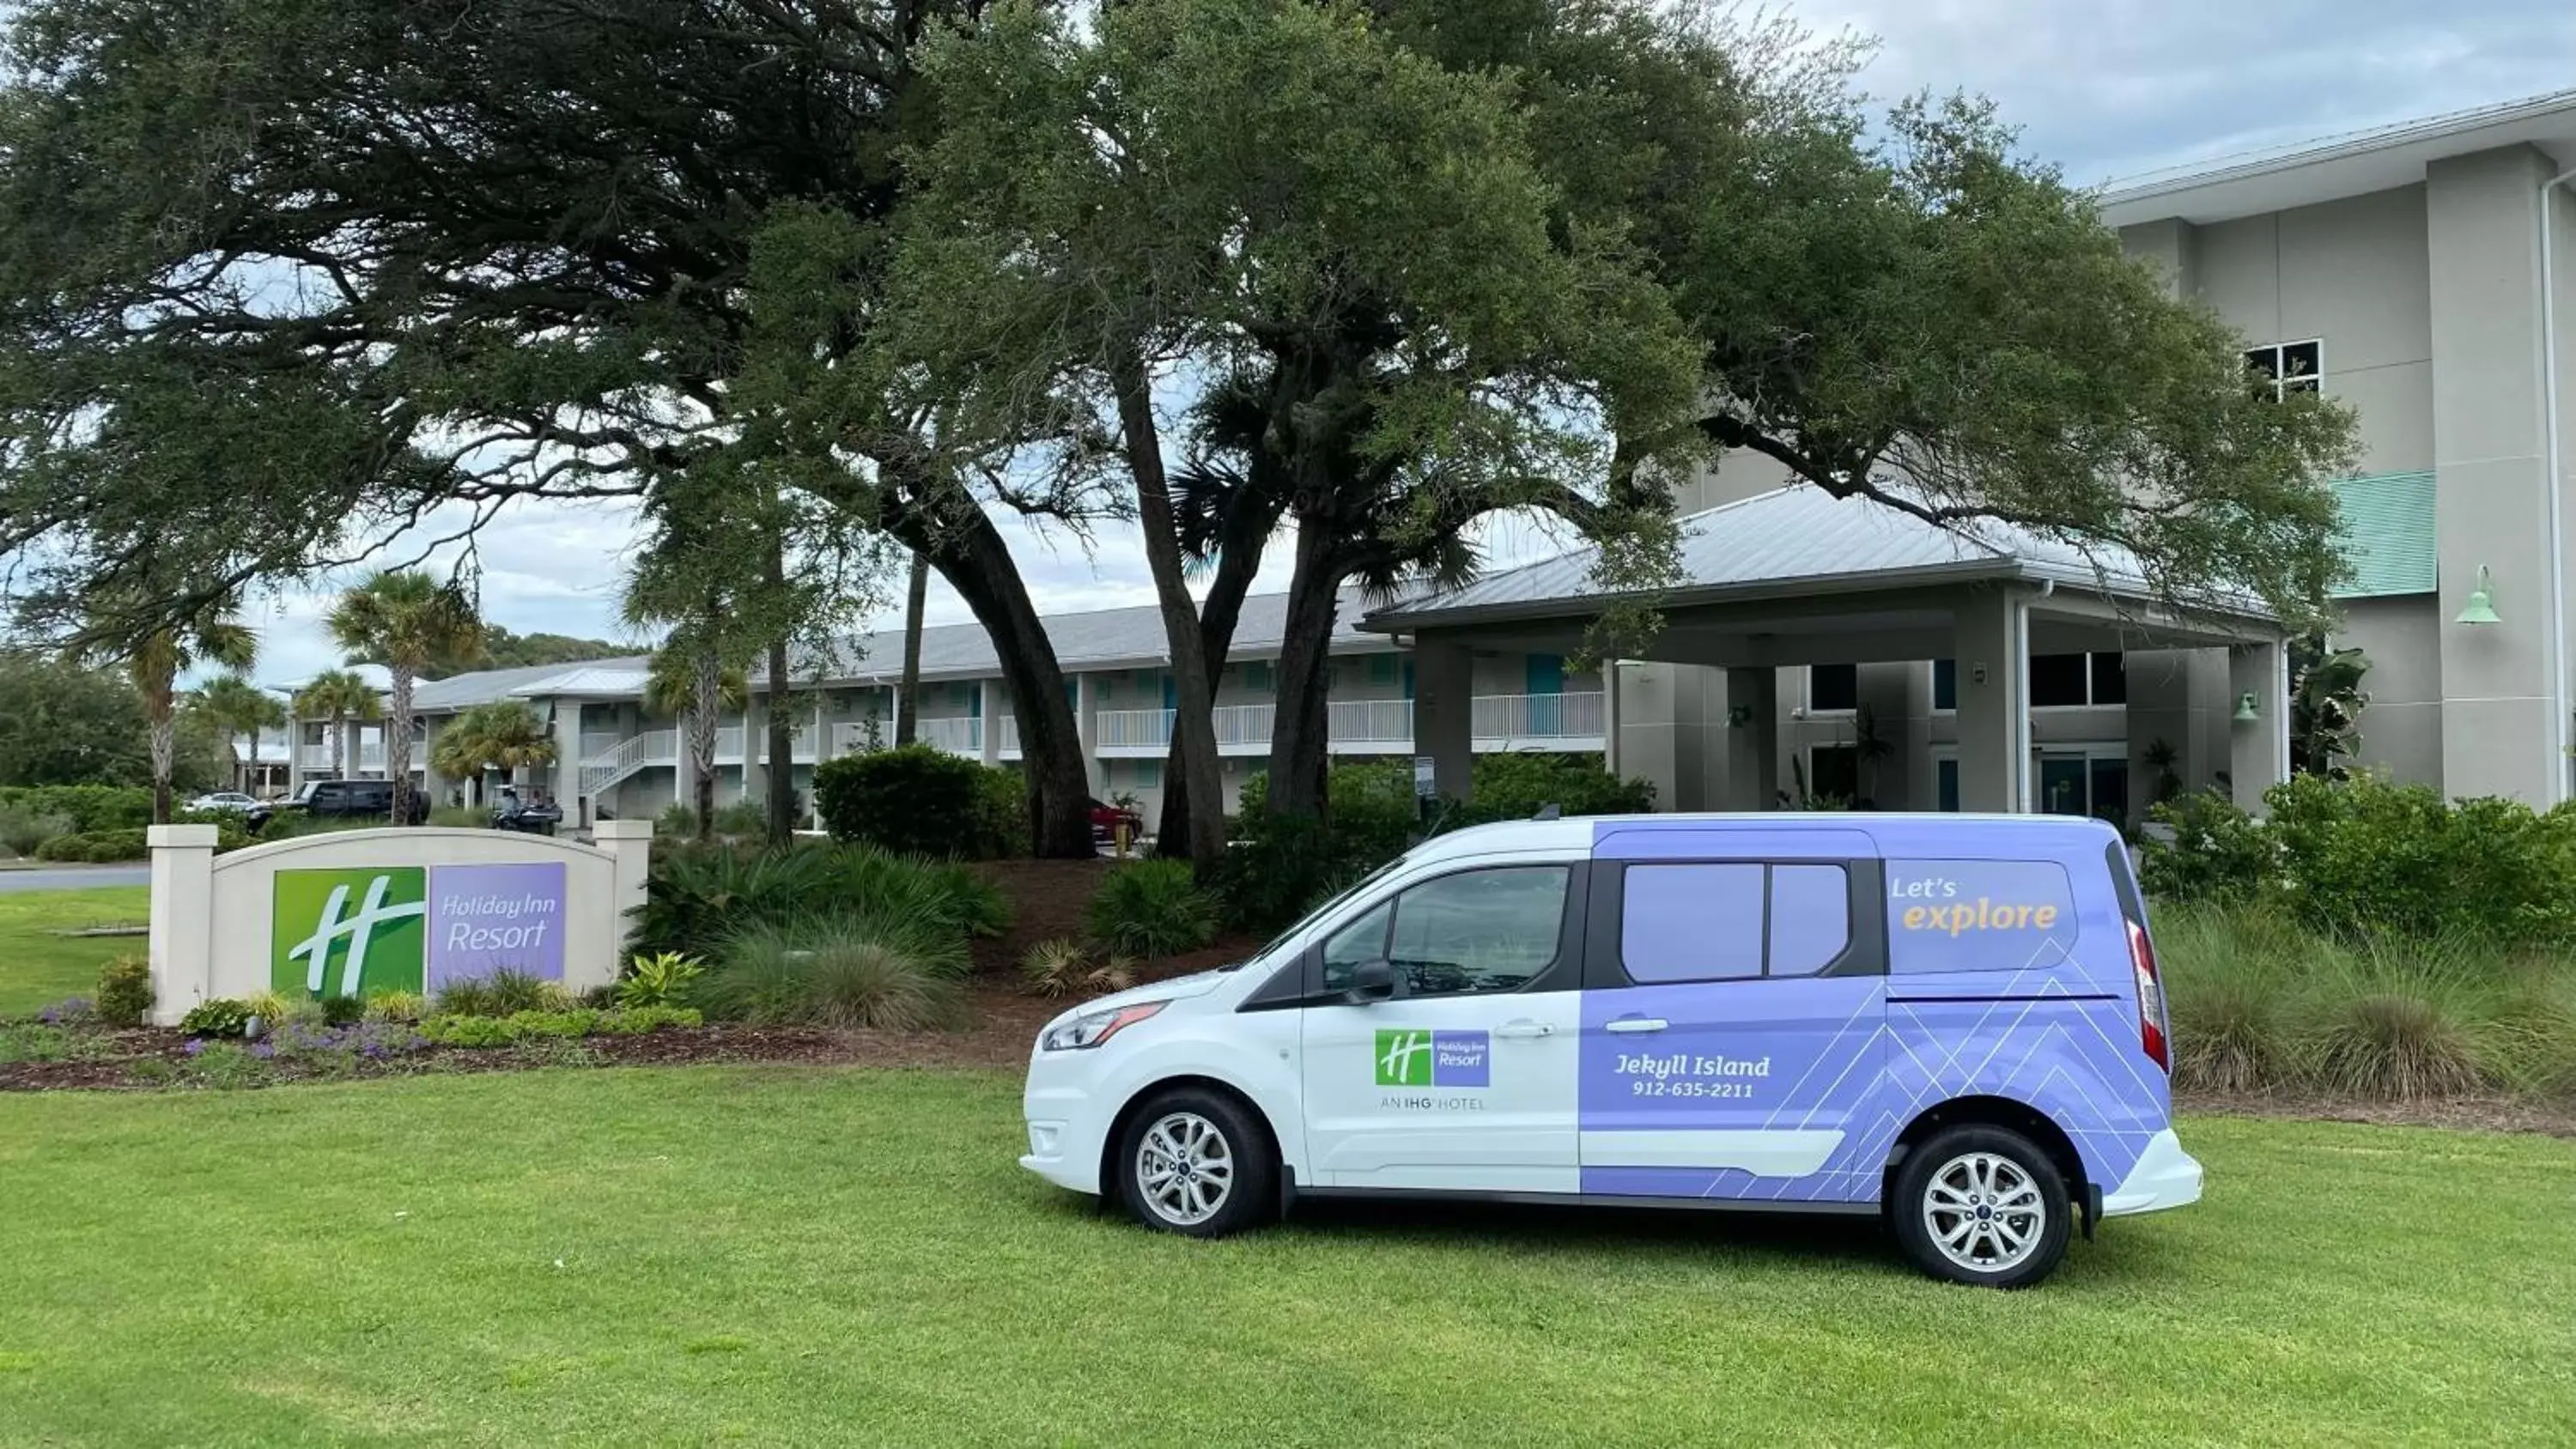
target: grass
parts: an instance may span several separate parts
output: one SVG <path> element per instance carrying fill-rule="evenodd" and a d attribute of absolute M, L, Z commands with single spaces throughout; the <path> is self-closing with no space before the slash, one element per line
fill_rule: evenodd
<path fill-rule="evenodd" d="M 2564 1443 L 2576 1438 L 2576 1315 L 2576 1258 L 2565 1252 L 2576 1145 L 2544 1138 L 2215 1118 L 2183 1124 L 2211 1173 L 2209 1201 L 2186 1212 L 2114 1223 L 2033 1294 L 1956 1290 L 1913 1275 L 1866 1225 L 1707 1217 L 1346 1207 L 1223 1244 L 1148 1236 L 1020 1173 L 1017 1080 L 976 1074 L 705 1067 L 429 1078 L 241 1092 L 0 1097 L 0 1182 L 7 1183 L 10 1250 L 0 1264 L 0 1444 L 890 1443 L 1239 1444 Z"/>
<path fill-rule="evenodd" d="M 2541 1098 L 2576 1098 L 2576 962 L 2561 954 L 2509 951 L 2459 935 L 2414 939 L 2389 932 L 2347 941 L 2306 929 L 2276 911 L 2174 905 L 2156 911 L 2156 934 L 2173 1016 L 2176 1083 L 2188 1090 L 2235 1092 L 2283 1088 L 2340 1098 L 2417 1100 L 2469 1094 L 2503 1094 Z"/>
<path fill-rule="evenodd" d="M 95 995 L 99 969 L 114 956 L 142 953 L 145 944 L 141 936 L 66 938 L 55 932 L 106 925 L 140 925 L 148 915 L 148 888 L 136 887 L 0 894 L 0 1017 L 27 1015 L 65 997 Z"/>

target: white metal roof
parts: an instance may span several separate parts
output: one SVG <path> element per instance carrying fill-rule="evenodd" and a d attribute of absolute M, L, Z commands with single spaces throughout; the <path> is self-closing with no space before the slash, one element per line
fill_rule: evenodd
<path fill-rule="evenodd" d="M 1705 511 L 1682 520 L 1679 552 L 1683 578 L 1665 597 L 1677 601 L 1692 594 L 1798 595 L 1981 577 L 2044 580 L 2121 596 L 2148 597 L 2153 590 L 2128 550 L 2104 544 L 2090 550 L 2019 527 L 1987 520 L 1941 525 L 1867 498 L 1842 499 L 1801 482 Z M 1592 576 L 1597 550 L 1586 547 L 1369 615 L 1364 627 L 1385 631 L 1461 621 L 1478 614 L 1529 615 L 1598 607 L 1600 592 Z M 2260 612 L 2250 601 L 2243 601 L 2244 612 Z"/>
<path fill-rule="evenodd" d="M 2102 219 L 2114 228 L 2177 217 L 2195 223 L 2213 222 L 2386 190 L 2423 181 L 2429 162 L 2517 144 L 2535 145 L 2564 165 L 2576 166 L 2576 89 L 2193 163 L 2109 182 L 2101 198 Z"/>

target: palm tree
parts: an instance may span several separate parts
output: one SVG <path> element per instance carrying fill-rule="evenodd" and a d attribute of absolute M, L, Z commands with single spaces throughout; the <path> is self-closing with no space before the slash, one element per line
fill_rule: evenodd
<path fill-rule="evenodd" d="M 352 722 L 372 722 L 383 714 L 380 691 L 363 676 L 349 669 L 334 669 L 316 675 L 292 697 L 291 707 L 296 720 L 319 719 L 327 721 L 330 770 L 335 777 L 342 776 L 347 725 Z"/>
<path fill-rule="evenodd" d="M 675 636 L 652 656 L 644 696 L 645 708 L 656 714 L 680 718 L 685 748 L 692 767 L 696 829 L 699 840 L 711 838 L 714 808 L 716 735 L 722 713 L 743 711 L 747 703 L 747 682 L 741 670 L 727 667 L 713 644 L 701 642 L 702 632 Z"/>
<path fill-rule="evenodd" d="M 178 676 L 201 664 L 213 664 L 236 670 L 248 669 L 257 659 L 257 635 L 233 616 L 234 600 L 228 597 L 212 600 L 181 621 L 160 623 L 139 637 L 118 637 L 103 617 L 98 632 L 85 634 L 74 649 L 90 658 L 119 659 L 142 703 L 149 728 L 149 750 L 154 782 L 154 821 L 167 824 L 171 816 Z"/>
<path fill-rule="evenodd" d="M 393 820 L 399 823 L 409 820 L 411 747 L 414 739 L 413 688 L 421 674 L 435 664 L 454 661 L 472 662 L 482 648 L 483 630 L 473 602 L 457 579 L 441 582 L 422 572 L 389 570 L 377 573 L 342 596 L 326 618 L 326 627 L 354 662 L 380 662 L 390 673 L 386 766 L 392 785 Z"/>
<path fill-rule="evenodd" d="M 247 735 L 250 747 L 240 760 L 239 781 L 246 794 L 250 790 L 258 761 L 258 737 L 263 730 L 283 726 L 288 719 L 283 703 L 238 673 L 228 673 L 209 680 L 196 691 L 195 707 L 229 737 Z"/>
<path fill-rule="evenodd" d="M 475 803 L 482 803 L 482 776 L 487 769 L 500 769 L 514 776 L 519 769 L 551 763 L 556 757 L 556 742 L 532 709 L 514 701 L 495 701 L 468 708 L 438 734 L 429 751 L 429 763 L 440 775 L 473 781 Z"/>

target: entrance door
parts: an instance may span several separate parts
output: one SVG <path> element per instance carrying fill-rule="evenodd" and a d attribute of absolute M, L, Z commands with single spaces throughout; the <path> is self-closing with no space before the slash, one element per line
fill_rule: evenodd
<path fill-rule="evenodd" d="M 1315 1186 L 1572 1193 L 1576 1190 L 1576 1075 L 1580 994 L 1566 926 L 1575 868 L 1562 862 L 1472 869 L 1415 883 L 1330 938 L 1323 947 L 1322 989 L 1330 994 L 1354 989 L 1362 966 L 1384 961 L 1392 968 L 1394 991 L 1384 999 L 1303 1009 L 1303 1099 Z"/>
<path fill-rule="evenodd" d="M 1844 1148 L 1874 1110 L 1883 1070 L 1885 982 L 1874 917 L 1861 915 L 1860 897 L 1876 889 L 1852 861 L 1783 860 L 1631 863 L 1621 873 L 1619 986 L 1584 993 L 1580 1124 L 1581 1182 L 1586 1194 L 1613 1196 L 1759 1198 L 1812 1201 L 1867 1201 L 1878 1194 L 1877 1164 L 1859 1164 Z"/>

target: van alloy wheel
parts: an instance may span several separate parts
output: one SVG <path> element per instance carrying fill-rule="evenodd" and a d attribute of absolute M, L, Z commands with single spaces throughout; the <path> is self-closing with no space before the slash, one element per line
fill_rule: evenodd
<path fill-rule="evenodd" d="M 1172 1111 L 1152 1123 L 1139 1139 L 1135 1163 L 1135 1181 L 1139 1198 L 1154 1215 L 1178 1226 L 1194 1226 L 1208 1221 L 1223 1209 L 1234 1184 L 1236 1158 L 1224 1132 L 1205 1117 L 1190 1111 Z"/>
<path fill-rule="evenodd" d="M 2048 1227 L 2047 1203 L 2037 1182 L 2014 1160 L 1991 1152 L 1973 1151 L 1946 1160 L 1926 1181 L 1920 1206 L 1924 1227 L 1933 1246 L 1949 1261 L 1976 1274 L 1993 1274 L 2016 1268 L 2038 1250 Z"/>

